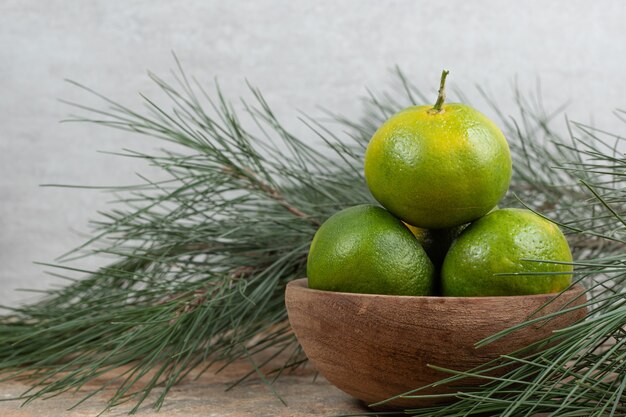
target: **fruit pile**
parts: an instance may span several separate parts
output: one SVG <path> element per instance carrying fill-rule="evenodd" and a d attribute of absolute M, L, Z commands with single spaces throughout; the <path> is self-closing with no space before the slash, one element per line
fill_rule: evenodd
<path fill-rule="evenodd" d="M 442 73 L 438 98 L 435 105 L 415 106 L 404 109 L 387 120 L 372 137 L 365 154 L 365 178 L 371 193 L 382 206 L 362 205 L 345 209 L 332 216 L 319 228 L 311 244 L 307 265 L 309 288 L 322 290 L 361 293 L 404 295 L 491 296 L 551 293 L 565 289 L 571 283 L 572 257 L 566 238 L 555 224 L 529 210 L 508 208 L 499 209 L 497 205 L 509 187 L 512 165 L 508 144 L 503 134 L 491 120 L 473 108 L 459 103 L 444 104 L 446 72 Z"/>

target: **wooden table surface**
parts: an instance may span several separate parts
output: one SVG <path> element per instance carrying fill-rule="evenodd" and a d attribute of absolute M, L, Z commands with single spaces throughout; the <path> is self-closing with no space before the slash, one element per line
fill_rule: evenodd
<path fill-rule="evenodd" d="M 314 379 L 315 373 L 311 365 L 282 376 L 274 385 L 275 389 L 288 404 L 284 405 L 272 394 L 270 389 L 257 378 L 252 378 L 226 392 L 227 387 L 240 376 L 249 372 L 252 368 L 247 361 L 239 361 L 218 374 L 208 372 L 195 381 L 185 380 L 171 391 L 159 413 L 154 410 L 147 400 L 136 415 L 142 417 L 201 417 L 271 417 L 331 416 L 346 413 L 362 412 L 367 410 L 355 400 L 332 386 L 321 375 Z M 113 389 L 108 389 L 73 410 L 67 410 L 92 388 L 106 381 L 106 378 L 100 378 L 76 393 L 68 393 L 46 400 L 38 400 L 21 408 L 19 401 L 0 401 L 0 417 L 94 417 L 104 408 L 106 398 L 112 394 Z M 28 385 L 16 381 L 0 382 L 0 399 L 7 399 L 17 396 L 27 389 Z M 131 406 L 120 406 L 102 415 L 108 417 L 126 416 Z M 152 402 L 159 394 L 153 393 L 150 398 Z"/>

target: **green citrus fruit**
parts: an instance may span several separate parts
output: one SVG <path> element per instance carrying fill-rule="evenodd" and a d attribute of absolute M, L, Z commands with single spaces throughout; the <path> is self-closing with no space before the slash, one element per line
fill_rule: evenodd
<path fill-rule="evenodd" d="M 493 296 L 534 294 L 558 292 L 568 287 L 571 282 L 572 256 L 566 238 L 555 224 L 528 210 L 520 209 L 500 209 L 489 214 L 471 224 L 452 244 L 444 260 L 441 275 L 443 296 Z M 516 275 L 497 275 L 499 274 L 518 274 Z"/>
<path fill-rule="evenodd" d="M 441 266 L 449 248 L 452 243 L 464 229 L 467 225 L 456 226 L 448 229 L 426 229 L 420 228 L 407 224 L 405 224 L 413 234 L 424 249 L 436 268 L 439 269 Z"/>
<path fill-rule="evenodd" d="M 405 295 L 427 295 L 431 293 L 434 279 L 434 267 L 423 249 L 415 238 L 402 222 L 383 208 L 371 205 L 359 205 L 338 212 L 325 221 L 316 233 L 311 244 L 307 263 L 308 287 L 322 290 L 361 293 Z"/>
<path fill-rule="evenodd" d="M 365 178 L 372 195 L 389 211 L 411 225 L 429 229 L 448 228 L 470 222 L 484 215 L 495 206 L 507 191 L 511 176 L 512 163 L 508 144 L 503 134 L 492 121 L 476 110 L 463 104 L 443 104 L 443 81 L 437 108 L 427 105 L 410 107 L 394 115 L 385 122 L 372 137 L 365 154 Z"/>
<path fill-rule="evenodd" d="M 405 224 L 417 239 L 433 263 L 438 271 L 441 267 L 445 257 L 452 243 L 470 223 L 445 229 L 427 229 L 421 228 L 405 223 Z M 496 205 L 489 213 L 499 209 Z"/>

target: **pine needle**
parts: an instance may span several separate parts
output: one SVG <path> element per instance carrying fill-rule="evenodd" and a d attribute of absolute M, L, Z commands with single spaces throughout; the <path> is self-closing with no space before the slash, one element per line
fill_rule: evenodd
<path fill-rule="evenodd" d="M 288 369 L 300 366 L 306 360 L 287 324 L 283 295 L 286 282 L 304 276 L 309 243 L 317 227 L 336 210 L 372 201 L 362 174 L 362 154 L 372 134 L 385 119 L 405 106 L 426 97 L 397 69 L 398 90 L 366 97 L 363 117 L 356 121 L 333 115 L 332 124 L 302 116 L 311 133 L 298 138 L 284 128 L 261 93 L 250 85 L 251 100 L 241 101 L 242 111 L 237 112 L 215 84 L 208 90 L 185 74 L 178 61 L 172 84 L 155 75 L 148 74 L 163 94 L 160 99 L 142 96 L 144 108 L 136 111 L 77 83 L 71 83 L 101 101 L 99 108 L 69 102 L 81 114 L 68 119 L 143 135 L 168 146 L 152 154 L 124 150 L 116 154 L 159 168 L 163 176 L 157 181 L 139 175 L 137 185 L 97 188 L 116 197 L 116 205 L 92 222 L 92 238 L 51 265 L 54 275 L 68 279 L 67 287 L 49 290 L 42 302 L 13 308 L 0 321 L 0 371 L 5 379 L 22 379 L 32 387 L 18 399 L 28 402 L 77 390 L 113 369 L 125 369 L 110 385 L 116 388 L 104 409 L 131 402 L 134 413 L 157 387 L 160 393 L 153 407 L 160 408 L 172 386 L 193 373 L 199 375 L 218 361 L 226 366 L 241 358 L 252 363 L 249 376 L 257 375 L 269 385 Z M 569 136 L 556 133 L 550 126 L 560 111 L 546 113 L 539 97 L 527 97 L 516 91 L 513 95 L 520 112 L 513 119 L 501 114 L 499 122 L 510 142 L 514 161 L 514 179 L 503 206 L 520 206 L 520 201 L 561 225 L 566 232 L 577 260 L 577 274 L 587 286 L 591 304 L 589 319 L 553 335 L 539 352 L 514 352 L 485 367 L 461 373 L 451 369 L 449 383 L 471 376 L 486 379 L 482 386 L 454 394 L 458 403 L 405 412 L 417 416 L 470 416 L 484 413 L 515 417 L 547 412 L 562 416 L 626 416 L 626 331 L 624 228 L 626 160 L 617 150 L 622 137 L 568 121 Z M 85 256 L 113 256 L 114 262 L 93 272 L 71 265 Z M 262 370 L 272 352 L 291 352 L 279 369 Z M 487 377 L 488 368 L 511 365 L 519 366 L 500 378 Z M 485 102 L 498 114 L 498 106 L 479 88 Z M 103 390 L 104 386 L 90 390 L 82 401 Z M 419 389 L 404 395 L 419 395 Z"/>

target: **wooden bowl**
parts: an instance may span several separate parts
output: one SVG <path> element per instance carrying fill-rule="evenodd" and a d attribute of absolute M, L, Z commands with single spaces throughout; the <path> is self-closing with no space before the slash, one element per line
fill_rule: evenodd
<path fill-rule="evenodd" d="M 477 297 L 396 296 L 332 292 L 309 289 L 305 278 L 292 281 L 287 285 L 285 298 L 290 324 L 302 347 L 319 372 L 338 388 L 368 404 L 378 402 L 388 398 L 437 381 L 451 375 L 430 369 L 427 364 L 458 370 L 468 370 L 504 354 L 508 354 L 533 342 L 547 337 L 553 330 L 565 327 L 583 318 L 586 314 L 586 307 L 560 315 L 553 319 L 524 327 L 499 340 L 480 348 L 475 348 L 475 343 L 497 332 L 523 322 L 557 294 L 545 294 L 525 296 Z M 557 311 L 566 304 L 570 307 L 583 304 L 586 300 L 583 287 L 576 285 L 538 312 L 537 317 Z M 423 407 L 451 400 L 439 398 L 426 399 L 398 398 L 385 404 L 383 408 Z M 420 392 L 424 394 L 437 394 L 449 392 L 454 388 L 444 386 Z M 485 382 L 464 380 L 463 386 Z"/>

